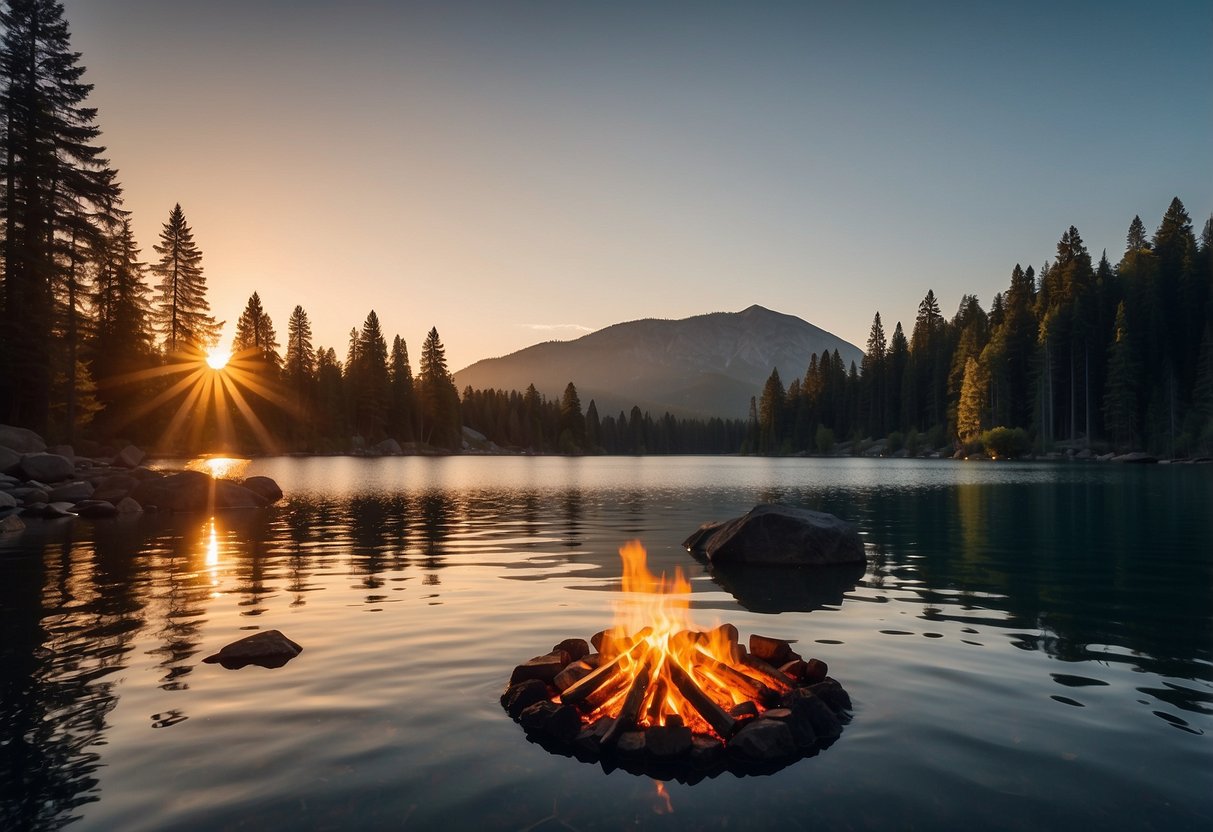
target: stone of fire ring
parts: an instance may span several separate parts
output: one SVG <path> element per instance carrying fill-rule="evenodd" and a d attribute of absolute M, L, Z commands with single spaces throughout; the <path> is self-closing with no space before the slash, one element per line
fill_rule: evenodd
<path fill-rule="evenodd" d="M 281 667 L 301 652 L 303 648 L 276 629 L 253 634 L 226 645 L 217 653 L 203 659 L 203 663 L 218 663 L 226 669 L 238 669 L 250 664 L 271 668 Z"/>

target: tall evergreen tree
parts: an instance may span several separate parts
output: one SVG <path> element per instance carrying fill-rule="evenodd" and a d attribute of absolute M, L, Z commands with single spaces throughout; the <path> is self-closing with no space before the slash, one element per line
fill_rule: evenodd
<path fill-rule="evenodd" d="M 1105 421 L 1110 437 L 1122 446 L 1129 446 L 1139 440 L 1140 409 L 1139 392 L 1141 367 L 1134 335 L 1131 331 L 1124 301 L 1118 305 L 1115 322 L 1115 339 L 1109 347 L 1108 382 L 1104 401 Z"/>
<path fill-rule="evenodd" d="M 414 441 L 414 431 L 416 407 L 414 381 L 405 341 L 397 334 L 393 340 L 389 363 L 389 378 L 390 390 L 389 394 L 388 427 L 389 433 L 399 440 L 406 442 Z"/>
<path fill-rule="evenodd" d="M 862 363 L 862 373 L 863 389 L 862 406 L 864 414 L 864 427 L 873 436 L 884 436 L 887 431 L 887 343 L 879 311 L 874 316 Z"/>
<path fill-rule="evenodd" d="M 0 300 L 0 419 L 44 430 L 49 418 L 53 369 L 51 361 L 55 295 L 72 267 L 77 245 L 98 233 L 93 214 L 118 200 L 119 188 L 97 141 L 96 110 L 83 105 L 93 86 L 82 82 L 84 67 L 78 64 L 80 55 L 72 50 L 61 3 L 51 0 L 11 0 L 0 12 L 0 101 L 3 121 L 0 125 L 0 185 L 3 189 L 3 296 Z"/>
<path fill-rule="evenodd" d="M 586 425 L 579 398 L 574 384 L 570 380 L 563 393 L 560 405 L 559 430 L 558 444 L 561 452 L 580 452 L 586 448 Z"/>
<path fill-rule="evenodd" d="M 462 438 L 458 391 L 447 368 L 444 348 L 436 328 L 431 328 L 423 345 L 419 365 L 419 395 L 422 414 L 421 440 L 430 444 L 453 450 L 460 448 Z"/>
<path fill-rule="evenodd" d="M 309 389 L 314 380 L 316 357 L 312 342 L 312 332 L 308 315 L 300 305 L 296 305 L 288 321 L 287 338 L 287 347 L 284 370 L 287 381 L 294 394 L 296 406 L 302 406 L 306 400 Z"/>
<path fill-rule="evenodd" d="M 389 389 L 389 375 L 387 345 L 376 313 L 371 309 L 357 338 L 357 347 L 354 361 L 357 367 L 354 384 L 351 391 L 355 408 L 355 427 L 363 437 L 369 441 L 384 437 L 387 424 Z"/>
<path fill-rule="evenodd" d="M 258 294 L 255 290 L 250 297 L 243 312 L 237 322 L 232 347 L 233 353 L 245 352 L 253 356 L 271 369 L 277 369 L 281 363 L 281 359 L 277 351 L 279 344 L 271 318 L 264 310 Z"/>
<path fill-rule="evenodd" d="M 152 246 L 161 259 L 151 268 L 159 278 L 157 289 L 156 320 L 167 354 L 208 349 L 217 339 L 223 324 L 209 314 L 209 303 L 206 297 L 207 286 L 201 263 L 202 253 L 194 241 L 193 233 L 179 203 L 174 206 L 160 232 L 160 243 Z"/>

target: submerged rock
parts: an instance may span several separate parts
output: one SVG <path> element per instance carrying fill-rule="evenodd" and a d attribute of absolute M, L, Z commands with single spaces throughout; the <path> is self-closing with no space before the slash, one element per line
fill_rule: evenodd
<path fill-rule="evenodd" d="M 301 652 L 303 648 L 276 629 L 257 633 L 228 644 L 217 653 L 203 659 L 203 663 L 218 663 L 228 669 L 238 669 L 250 664 L 271 668 L 281 667 Z"/>
<path fill-rule="evenodd" d="M 856 526 L 828 513 L 763 503 L 741 517 L 726 522 L 706 523 L 684 541 L 684 546 L 693 552 L 704 554 L 711 563 L 735 563 L 773 565 L 825 565 L 867 562 L 864 548 Z"/>

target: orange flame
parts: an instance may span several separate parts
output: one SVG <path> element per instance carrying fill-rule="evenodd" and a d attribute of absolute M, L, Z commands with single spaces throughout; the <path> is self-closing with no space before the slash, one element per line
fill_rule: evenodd
<path fill-rule="evenodd" d="M 724 625 L 705 632 L 694 629 L 689 607 L 690 584 L 679 568 L 671 580 L 648 571 L 646 550 L 638 541 L 629 541 L 620 550 L 623 566 L 623 597 L 616 605 L 616 624 L 602 642 L 600 664 L 618 659 L 620 672 L 616 681 L 598 696 L 586 713 L 586 721 L 591 723 L 603 716 L 619 716 L 631 694 L 635 723 L 643 728 L 667 724 L 674 715 L 686 726 L 696 733 L 718 733 L 704 715 L 704 708 L 690 701 L 684 691 L 692 687 L 725 712 L 743 702 L 750 701 L 763 711 L 762 695 L 789 689 L 781 682 L 743 664 L 735 627 Z"/>

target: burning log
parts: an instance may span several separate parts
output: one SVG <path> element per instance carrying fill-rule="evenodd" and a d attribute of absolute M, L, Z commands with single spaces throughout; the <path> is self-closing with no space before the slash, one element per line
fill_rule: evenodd
<path fill-rule="evenodd" d="M 739 773 L 764 771 L 816 753 L 837 738 L 849 716 L 850 698 L 836 681 L 826 676 L 825 662 L 797 655 L 787 640 L 752 635 L 748 650 L 740 644 L 738 628 L 726 623 L 704 632 L 690 626 L 688 595 L 690 587 L 680 575 L 670 584 L 644 570 L 644 551 L 637 546 L 625 547 L 624 589 L 632 595 L 648 593 L 656 600 L 646 603 L 629 596 L 627 605 L 620 605 L 616 625 L 591 637 L 595 653 L 583 639 L 564 639 L 549 652 L 515 668 L 501 704 L 521 724 L 530 739 L 552 750 L 587 760 L 601 759 L 609 771 L 615 764 L 636 772 L 684 772 L 696 780 L 729 767 Z"/>
<path fill-rule="evenodd" d="M 706 695 L 677 661 L 670 660 L 666 665 L 672 682 L 685 699 L 692 705 L 695 710 L 722 739 L 727 739 L 731 735 L 736 721 L 730 716 L 715 702 Z"/>
<path fill-rule="evenodd" d="M 641 661 L 640 669 L 633 679 L 623 703 L 613 724 L 604 736 L 602 741 L 604 746 L 610 746 L 618 739 L 621 734 L 635 728 L 645 696 L 648 690 L 651 667 L 650 655 L 646 655 Z"/>
<path fill-rule="evenodd" d="M 643 637 L 648 634 L 641 631 L 640 636 L 631 647 L 607 663 L 602 664 L 591 673 L 565 690 L 561 696 L 562 701 L 566 704 L 579 705 L 590 695 L 609 682 L 617 678 L 622 671 L 622 666 L 624 662 L 638 654 L 646 644 Z"/>

